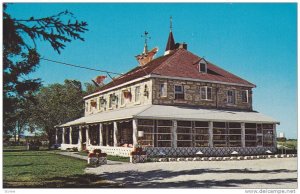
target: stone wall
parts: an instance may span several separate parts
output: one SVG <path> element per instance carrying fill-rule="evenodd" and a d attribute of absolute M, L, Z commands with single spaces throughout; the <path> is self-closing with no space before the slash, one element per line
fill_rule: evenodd
<path fill-rule="evenodd" d="M 100 94 L 97 95 L 87 99 L 85 99 L 85 116 L 102 112 L 119 109 L 131 107 L 139 105 L 144 105 L 153 103 L 152 102 L 152 80 L 148 79 L 149 80 L 144 80 L 128 85 Z M 124 98 L 124 102 L 122 105 L 121 100 L 122 91 L 125 91 L 123 90 L 128 90 L 131 94 L 131 98 Z M 139 101 L 135 101 L 135 89 L 138 85 L 140 88 L 140 99 Z M 117 97 L 115 102 L 113 102 L 111 107 L 109 107 L 109 99 L 111 94 L 113 94 Z M 96 102 L 96 106 L 91 106 L 92 101 Z M 148 95 L 145 94 L 145 87 L 147 87 Z M 105 103 L 101 103 L 101 98 L 102 98 L 106 101 Z"/>
<path fill-rule="evenodd" d="M 222 109 L 245 110 L 252 110 L 252 89 L 249 87 L 237 86 L 221 84 L 201 82 L 189 81 L 169 79 L 155 78 L 153 80 L 152 90 L 153 100 L 152 104 L 171 105 L 183 105 L 199 106 L 205 108 L 218 108 Z M 212 87 L 212 100 L 202 100 L 200 94 L 200 86 L 205 86 Z M 176 85 L 184 85 L 184 100 L 175 100 L 175 96 L 174 87 Z M 227 104 L 227 90 L 236 90 L 236 104 Z M 160 97 L 160 84 L 167 82 L 167 97 Z M 242 102 L 242 98 L 241 96 L 243 90 L 248 90 L 248 103 Z"/>

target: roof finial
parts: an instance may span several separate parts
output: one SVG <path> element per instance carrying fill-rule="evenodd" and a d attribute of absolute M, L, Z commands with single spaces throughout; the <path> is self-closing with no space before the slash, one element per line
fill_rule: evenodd
<path fill-rule="evenodd" d="M 172 16 L 170 16 L 170 32 L 172 32 Z"/>
<path fill-rule="evenodd" d="M 146 30 L 144 33 L 145 34 L 140 36 L 143 37 L 145 39 L 144 48 L 144 49 L 143 53 L 145 53 L 143 54 L 148 53 L 148 47 L 147 43 L 148 39 L 151 39 L 151 37 L 148 37 L 148 33 L 149 34 Z"/>

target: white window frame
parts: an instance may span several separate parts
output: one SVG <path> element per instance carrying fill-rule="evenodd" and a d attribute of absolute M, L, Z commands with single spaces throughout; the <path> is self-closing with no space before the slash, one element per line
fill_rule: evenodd
<path fill-rule="evenodd" d="M 136 86 L 135 89 L 135 95 L 134 99 L 135 103 L 139 103 L 141 99 L 141 87 L 140 86 Z M 138 90 L 138 94 L 137 92 Z"/>
<path fill-rule="evenodd" d="M 227 103 L 231 105 L 235 105 L 237 103 L 236 100 L 236 90 L 234 89 L 229 89 L 231 90 L 227 90 Z M 233 93 L 233 101 L 235 102 L 231 103 L 233 102 L 229 102 L 229 93 L 228 95 L 229 91 L 232 91 Z"/>
<path fill-rule="evenodd" d="M 247 90 L 242 90 L 241 94 L 242 102 L 245 103 L 249 103 L 249 91 Z M 243 92 L 246 92 L 246 102 L 243 101 Z"/>
<path fill-rule="evenodd" d="M 183 85 L 174 85 L 174 99 L 177 100 L 185 100 L 185 96 L 184 87 Z M 176 99 L 176 94 L 183 94 L 183 99 Z M 179 93 L 180 92 L 176 92 L 176 88 L 175 90 L 176 86 L 180 86 L 182 89 L 183 90 Z"/>
<path fill-rule="evenodd" d="M 201 73 L 207 73 L 207 62 L 203 59 L 201 59 L 198 65 L 198 69 L 199 67 L 198 71 Z M 205 71 L 201 71 L 201 64 L 204 64 L 205 66 Z"/>
<path fill-rule="evenodd" d="M 112 98 L 113 94 L 109 94 L 108 108 L 111 109 L 112 109 L 113 105 L 113 103 Z"/>
<path fill-rule="evenodd" d="M 160 88 L 159 89 L 160 97 L 167 97 L 167 82 L 163 82 L 165 83 L 161 83 L 159 86 Z"/>
<path fill-rule="evenodd" d="M 126 90 L 121 90 L 120 99 L 121 97 L 120 101 L 120 105 L 121 107 L 125 106 L 125 102 L 124 91 Z"/>
<path fill-rule="evenodd" d="M 200 98 L 201 100 L 212 100 L 212 87 L 207 86 L 203 86 L 201 87 L 200 88 Z M 202 96 L 202 88 L 205 88 L 205 98 L 203 99 Z M 208 91 L 207 93 L 208 89 L 209 87 L 211 90 L 211 98 L 208 98 Z"/>

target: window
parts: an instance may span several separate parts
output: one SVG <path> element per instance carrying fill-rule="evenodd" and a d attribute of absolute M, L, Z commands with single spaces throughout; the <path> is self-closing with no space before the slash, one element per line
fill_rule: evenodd
<path fill-rule="evenodd" d="M 203 57 L 199 62 L 198 68 L 199 66 L 199 72 L 202 73 L 207 73 L 207 62 Z"/>
<path fill-rule="evenodd" d="M 212 89 L 211 87 L 203 86 L 205 87 L 201 87 L 200 90 L 201 99 L 204 100 L 212 100 Z"/>
<path fill-rule="evenodd" d="M 184 100 L 184 90 L 183 86 L 175 85 L 175 100 Z"/>
<path fill-rule="evenodd" d="M 121 99 L 120 100 L 121 106 L 124 105 L 125 101 L 124 96 L 124 91 L 122 91 L 121 94 Z"/>
<path fill-rule="evenodd" d="M 86 102 L 85 107 L 85 111 L 88 112 L 88 102 Z"/>
<path fill-rule="evenodd" d="M 172 121 L 170 120 L 158 120 L 157 123 L 157 131 L 156 135 L 157 139 L 157 147 L 171 147 L 172 137 Z"/>
<path fill-rule="evenodd" d="M 140 100 L 140 86 L 136 86 L 135 89 L 135 102 L 139 102 Z"/>
<path fill-rule="evenodd" d="M 209 125 L 208 122 L 204 122 L 196 121 L 194 123 L 195 128 L 193 136 L 194 136 L 194 147 L 208 147 L 209 139 L 209 128 L 208 130 Z"/>
<path fill-rule="evenodd" d="M 166 82 L 162 84 L 160 84 L 160 90 L 159 88 L 160 96 L 161 97 L 167 97 L 167 83 Z"/>
<path fill-rule="evenodd" d="M 199 67 L 199 72 L 206 73 L 207 73 L 207 67 L 206 63 L 204 63 L 200 62 Z"/>
<path fill-rule="evenodd" d="M 138 131 L 144 131 L 144 137 L 142 138 L 141 145 L 146 146 L 153 147 L 154 145 L 154 121 L 152 120 L 143 120 L 139 119 L 138 122 Z"/>
<path fill-rule="evenodd" d="M 177 121 L 177 147 L 191 147 L 192 145 L 192 122 L 190 121 Z"/>
<path fill-rule="evenodd" d="M 255 123 L 245 123 L 245 146 L 248 147 L 256 147 L 257 145 L 257 127 Z"/>
<path fill-rule="evenodd" d="M 235 104 L 236 102 L 236 95 L 235 90 L 228 90 L 227 93 L 227 103 L 230 104 Z"/>
<path fill-rule="evenodd" d="M 112 108 L 113 98 L 113 94 L 110 94 L 109 97 L 109 108 Z"/>
<path fill-rule="evenodd" d="M 248 103 L 248 90 L 244 90 L 243 89 L 242 94 L 241 98 L 242 96 L 242 102 L 247 103 Z"/>

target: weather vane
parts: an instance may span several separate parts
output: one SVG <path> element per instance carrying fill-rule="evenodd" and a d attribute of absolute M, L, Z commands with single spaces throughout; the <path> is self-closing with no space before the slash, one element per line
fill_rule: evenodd
<path fill-rule="evenodd" d="M 170 16 L 170 30 L 172 33 L 172 16 Z"/>
<path fill-rule="evenodd" d="M 144 52 L 145 53 L 149 52 L 148 51 L 148 47 L 147 43 L 148 39 L 151 39 L 151 37 L 147 35 L 150 34 L 146 31 L 143 33 L 145 34 L 140 36 L 143 37 L 145 39 Z"/>

